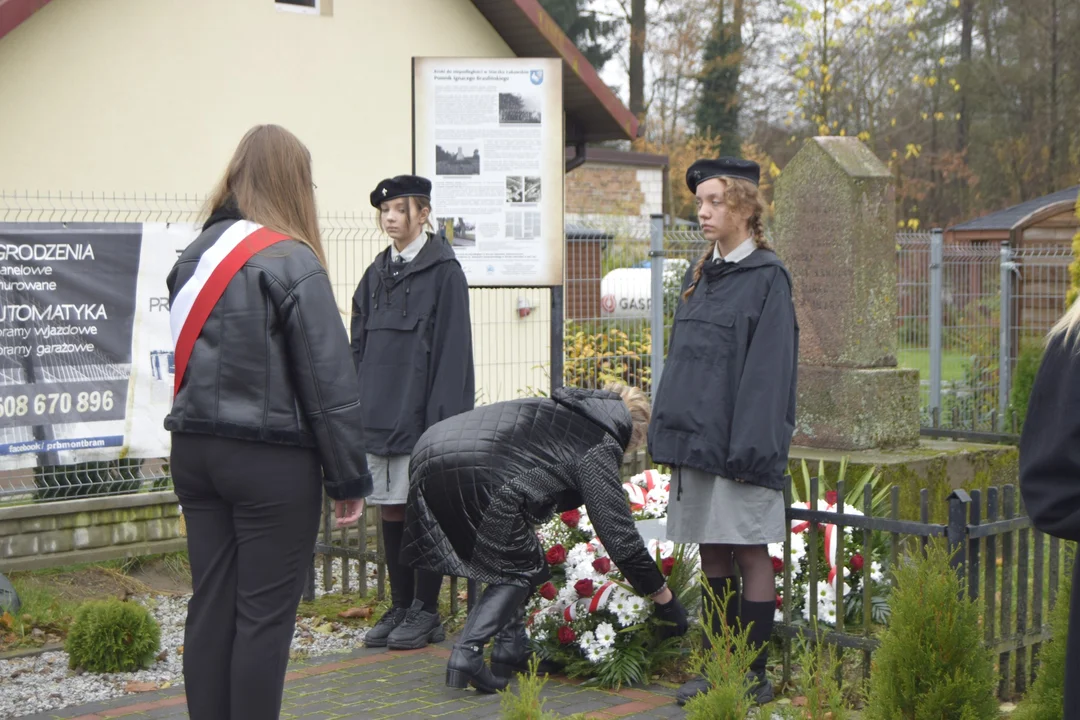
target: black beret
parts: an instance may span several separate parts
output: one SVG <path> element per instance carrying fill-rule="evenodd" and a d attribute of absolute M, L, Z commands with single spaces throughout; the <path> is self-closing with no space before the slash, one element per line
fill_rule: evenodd
<path fill-rule="evenodd" d="M 431 181 L 423 177 L 410 175 L 402 175 L 382 180 L 371 194 L 370 199 L 371 205 L 376 208 L 380 208 L 380 204 L 397 198 L 415 196 L 430 199 L 432 185 Z"/>
<path fill-rule="evenodd" d="M 744 179 L 749 181 L 755 185 L 759 185 L 760 173 L 760 166 L 755 162 L 739 158 L 725 157 L 714 159 L 702 159 L 693 163 L 688 170 L 686 176 L 687 185 L 692 193 L 696 192 L 696 188 L 700 183 L 710 179 L 721 177 L 731 177 Z"/>

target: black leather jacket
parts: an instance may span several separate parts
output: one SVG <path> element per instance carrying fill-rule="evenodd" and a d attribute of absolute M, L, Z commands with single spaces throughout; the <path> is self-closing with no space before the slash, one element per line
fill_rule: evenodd
<path fill-rule="evenodd" d="M 632 431 L 631 416 L 619 396 L 602 390 L 557 389 L 550 398 L 527 398 L 483 406 L 435 424 L 424 433 L 412 454 L 411 477 L 402 560 L 415 566 L 495 584 L 540 585 L 550 574 L 534 527 L 559 512 L 585 505 L 597 535 L 626 580 L 641 594 L 654 594 L 665 582 L 635 526 L 619 476 L 622 457 Z"/>
<path fill-rule="evenodd" d="M 208 318 L 194 346 L 183 381 L 164 425 L 171 432 L 206 434 L 260 442 L 315 448 L 320 455 L 326 492 L 332 499 L 358 499 L 372 493 L 372 479 L 366 463 L 360 413 L 359 390 L 349 348 L 349 342 L 327 273 L 308 246 L 290 239 L 276 244 L 249 260 L 230 282 Z M 167 279 L 170 301 L 191 277 L 204 251 L 240 216 L 223 209 L 210 217 L 201 234 L 182 254 Z"/>

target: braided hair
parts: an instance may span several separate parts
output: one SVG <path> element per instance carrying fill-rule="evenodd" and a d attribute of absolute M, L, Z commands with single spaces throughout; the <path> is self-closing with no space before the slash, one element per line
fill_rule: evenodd
<path fill-rule="evenodd" d="M 762 217 L 765 204 L 758 187 L 749 181 L 741 178 L 722 177 L 718 178 L 725 186 L 726 190 L 724 200 L 729 212 L 736 212 L 746 209 L 750 210 L 748 226 L 757 249 L 772 250 L 764 236 Z M 693 271 L 692 281 L 682 296 L 683 301 L 688 301 L 701 278 L 705 264 L 713 256 L 714 245 L 710 244 L 698 260 Z"/>

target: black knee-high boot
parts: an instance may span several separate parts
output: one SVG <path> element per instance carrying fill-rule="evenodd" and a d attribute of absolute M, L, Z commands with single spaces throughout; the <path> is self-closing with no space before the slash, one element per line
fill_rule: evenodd
<path fill-rule="evenodd" d="M 469 615 L 461 635 L 455 645 L 447 666 L 446 685 L 455 688 L 463 688 L 470 684 L 479 691 L 489 693 L 500 691 L 508 685 L 508 679 L 495 677 L 484 662 L 483 649 L 487 642 L 509 624 L 530 592 L 530 588 L 510 585 L 489 585 Z"/>

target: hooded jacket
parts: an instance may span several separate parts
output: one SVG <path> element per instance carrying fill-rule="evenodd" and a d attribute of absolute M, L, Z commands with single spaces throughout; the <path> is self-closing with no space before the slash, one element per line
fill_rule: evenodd
<path fill-rule="evenodd" d="M 622 456 L 632 432 L 631 416 L 618 394 L 600 390 L 558 389 L 551 398 L 528 398 L 484 406 L 437 424 L 424 433 L 413 454 L 402 561 L 439 572 L 497 584 L 538 585 L 549 577 L 548 566 L 534 527 L 558 513 L 585 505 L 594 528 L 612 560 L 639 594 L 654 594 L 665 580 L 647 551 L 631 516 L 620 474 Z"/>
<path fill-rule="evenodd" d="M 389 247 L 368 267 L 353 297 L 351 349 L 355 368 L 360 383 L 361 415 L 367 452 L 386 456 L 410 454 L 422 433 L 435 423 L 474 407 L 474 375 L 467 280 L 450 245 L 438 236 L 429 235 L 426 243 L 411 263 L 394 263 Z"/>
<path fill-rule="evenodd" d="M 782 490 L 787 472 L 788 454 L 795 424 L 796 382 L 799 330 L 794 310 L 790 275 L 772 250 L 758 249 L 740 262 L 707 261 L 700 280 L 687 301 L 681 301 L 675 315 L 664 370 L 654 399 L 648 449 L 655 464 L 695 468 L 717 476 Z M 683 292 L 692 284 L 692 267 L 684 277 Z"/>
<path fill-rule="evenodd" d="M 319 452 L 327 494 L 333 499 L 357 499 L 371 494 L 374 485 L 367 466 L 360 424 L 359 390 L 349 359 L 348 340 L 325 268 L 307 245 L 287 239 L 254 256 L 236 273 L 208 317 L 192 351 L 187 370 L 164 425 L 171 432 L 208 434 L 236 439 L 313 448 Z M 185 249 L 166 279 L 171 303 L 192 275 L 203 253 L 236 221 L 242 219 L 234 207 L 218 209 L 207 221 L 201 234 Z"/>

